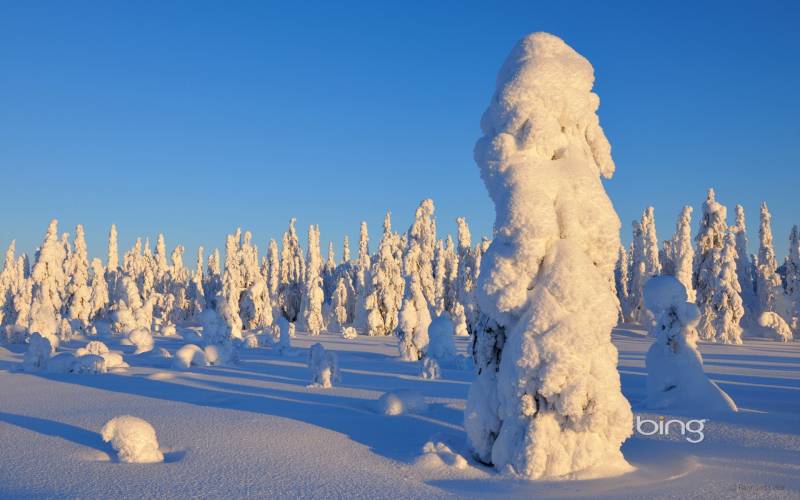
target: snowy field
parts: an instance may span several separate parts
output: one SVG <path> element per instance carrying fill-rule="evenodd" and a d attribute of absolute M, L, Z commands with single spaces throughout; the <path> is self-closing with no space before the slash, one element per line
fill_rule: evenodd
<path fill-rule="evenodd" d="M 599 480 L 558 482 L 514 480 L 478 465 L 468 457 L 462 418 L 472 370 L 442 369 L 442 380 L 421 380 L 419 363 L 399 361 L 395 337 L 364 337 L 348 340 L 327 333 L 317 338 L 298 333 L 291 352 L 281 356 L 273 348 L 242 349 L 238 365 L 175 370 L 151 353 L 134 355 L 135 348 L 109 341 L 109 348 L 121 351 L 130 367 L 101 375 L 54 375 L 16 372 L 13 367 L 22 361 L 22 346 L 0 347 L 0 498 L 58 497 L 105 498 L 235 498 L 239 497 L 306 498 L 572 497 L 643 498 L 799 498 L 800 492 L 800 343 L 746 340 L 744 346 L 700 344 L 707 372 L 737 403 L 741 412 L 723 417 L 665 414 L 686 419 L 706 418 L 703 441 L 693 444 L 676 431 L 666 436 L 636 434 L 623 445 L 624 455 L 638 470 L 620 477 Z M 166 462 L 158 464 L 119 463 L 111 446 L 103 442 L 99 433 L 105 422 L 120 414 L 142 417 L 155 427 Z M 639 403 L 645 396 L 644 354 L 652 341 L 639 329 L 617 328 L 612 337 L 619 350 L 623 392 L 640 418 L 658 419 L 656 414 L 640 411 Z M 306 365 L 308 347 L 318 341 L 339 355 L 342 383 L 330 389 L 308 388 L 311 375 Z M 398 416 L 381 415 L 377 401 L 386 391 L 414 390 L 424 395 L 426 407 Z M 422 452 L 427 442 L 442 443 L 469 461 L 465 465 L 448 452 Z M 174 353 L 182 344 L 179 339 L 156 337 L 156 345 Z M 86 344 L 77 340 L 61 347 L 71 351 Z M 460 353 L 466 350 L 468 339 L 456 338 Z"/>

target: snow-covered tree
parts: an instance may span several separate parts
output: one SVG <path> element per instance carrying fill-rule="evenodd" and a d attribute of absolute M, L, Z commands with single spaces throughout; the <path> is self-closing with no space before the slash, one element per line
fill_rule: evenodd
<path fill-rule="evenodd" d="M 791 229 L 789 240 L 789 247 L 786 264 L 786 295 L 790 306 L 788 315 L 795 331 L 800 331 L 800 230 L 796 224 Z"/>
<path fill-rule="evenodd" d="M 369 240 L 367 222 L 361 221 L 358 256 L 358 261 L 356 267 L 356 278 L 355 282 L 356 294 L 354 326 L 357 330 L 363 332 L 369 330 L 369 324 L 368 319 L 369 311 L 374 307 L 367 303 L 369 297 L 371 293 L 371 278 L 370 274 L 371 264 L 371 259 L 369 251 Z"/>
<path fill-rule="evenodd" d="M 297 236 L 295 227 L 296 219 L 291 218 L 288 230 L 284 233 L 282 243 L 279 292 L 279 298 L 278 302 L 284 317 L 292 323 L 298 319 L 301 312 L 301 303 L 306 281 L 305 264 L 305 258 Z"/>
<path fill-rule="evenodd" d="M 620 245 L 618 252 L 618 257 L 614 272 L 616 293 L 619 306 L 619 311 L 620 321 L 623 322 L 629 317 L 628 307 L 630 303 L 628 288 L 628 284 L 630 280 L 629 275 L 629 268 L 628 253 L 623 245 Z"/>
<path fill-rule="evenodd" d="M 611 285 L 618 254 L 620 223 L 599 177 L 610 178 L 615 170 L 608 143 L 596 114 L 600 99 L 592 92 L 593 70 L 589 62 L 555 36 L 537 32 L 522 39 L 511 52 L 497 77 L 497 90 L 480 123 L 484 134 L 475 147 L 475 158 L 495 207 L 494 239 L 482 259 L 477 302 L 482 315 L 472 351 L 478 376 L 470 388 L 464 424 L 477 460 L 528 478 L 565 477 L 598 467 L 620 471 L 629 469 L 619 448 L 632 431 L 631 407 L 621 392 L 616 350 L 609 335 L 617 320 L 616 300 Z"/>
<path fill-rule="evenodd" d="M 741 344 L 742 331 L 741 322 L 745 312 L 742 303 L 738 278 L 736 271 L 736 246 L 735 237 L 732 232 L 727 232 L 724 239 L 722 250 L 714 249 L 712 257 L 707 261 L 710 265 L 700 269 L 701 275 L 698 279 L 706 284 L 705 289 L 707 293 L 701 302 L 699 293 L 697 302 L 701 313 L 698 330 L 703 339 L 729 344 Z"/>
<path fill-rule="evenodd" d="M 696 253 L 693 277 L 693 284 L 696 294 L 696 302 L 701 314 L 700 320 L 698 325 L 700 338 L 709 341 L 715 340 L 717 333 L 714 327 L 717 321 L 717 315 L 716 302 L 719 297 L 719 274 L 722 268 L 720 260 L 728 231 L 726 219 L 727 215 L 727 208 L 716 201 L 714 189 L 709 189 L 706 200 L 703 205 L 703 212 L 696 238 Z"/>
<path fill-rule="evenodd" d="M 82 329 L 87 329 L 92 311 L 91 304 L 91 290 L 89 284 L 89 268 L 88 253 L 83 226 L 78 224 L 76 228 L 75 239 L 75 249 L 68 263 L 68 278 L 67 293 L 68 317 L 77 324 L 73 325 Z"/>
<path fill-rule="evenodd" d="M 782 281 L 777 271 L 777 262 L 773 242 L 773 237 L 771 227 L 771 215 L 765 201 L 760 208 L 760 215 L 758 265 L 755 271 L 756 279 L 756 288 L 760 312 L 775 312 L 783 316 L 785 312 Z"/>
<path fill-rule="evenodd" d="M 418 361 L 424 357 L 429 342 L 428 329 L 431 322 L 430 310 L 421 287 L 418 274 L 412 273 L 407 278 L 402 306 L 399 315 L 396 333 L 399 339 L 398 347 L 401 359 L 407 361 Z"/>
<path fill-rule="evenodd" d="M 44 240 L 37 253 L 35 263 L 31 272 L 31 302 L 28 329 L 30 333 L 37 332 L 46 337 L 55 337 L 57 332 L 61 317 L 60 312 L 62 304 L 61 298 L 60 283 L 63 283 L 63 260 L 64 256 L 63 247 L 58 238 L 57 229 L 57 220 L 53 219 L 49 226 Z"/>
<path fill-rule="evenodd" d="M 658 241 L 656 233 L 653 207 L 648 207 L 643 213 L 640 221 L 633 221 L 633 250 L 631 258 L 631 283 L 629 287 L 629 298 L 631 302 L 629 308 L 631 321 L 636 322 L 646 321 L 646 312 L 643 301 L 643 289 L 645 284 L 650 277 L 660 274 L 661 270 Z"/>
<path fill-rule="evenodd" d="M 692 303 L 695 299 L 695 292 L 692 285 L 692 279 L 695 253 L 691 236 L 691 220 L 693 208 L 687 205 L 683 207 L 676 224 L 676 230 L 670 245 L 673 264 L 673 274 L 678 281 L 685 286 L 688 299 Z"/>
<path fill-rule="evenodd" d="M 322 269 L 322 262 L 320 249 L 319 232 L 318 226 L 310 225 L 308 235 L 308 256 L 306 270 L 306 277 L 301 306 L 301 316 L 303 320 L 303 326 L 307 331 L 313 335 L 319 335 L 325 327 L 322 312 L 322 307 L 324 300 L 324 293 L 322 289 L 322 278 L 319 276 Z"/>
<path fill-rule="evenodd" d="M 755 283 L 753 274 L 754 270 L 750 258 L 748 251 L 748 240 L 744 209 L 741 205 L 736 205 L 736 222 L 735 226 L 731 228 L 735 235 L 737 256 L 736 262 L 737 272 L 745 314 L 743 321 L 752 326 L 753 322 L 758 316 L 758 302 L 755 292 Z"/>
<path fill-rule="evenodd" d="M 407 234 L 406 254 L 412 253 L 415 257 L 413 261 L 406 265 L 406 274 L 410 273 L 408 267 L 413 267 L 426 300 L 430 304 L 435 304 L 435 282 L 433 272 L 433 263 L 435 255 L 436 239 L 436 222 L 434 216 L 435 208 L 432 199 L 424 199 L 416 209 L 414 221 Z M 412 252 L 411 248 L 415 246 L 418 250 Z"/>
<path fill-rule="evenodd" d="M 367 334 L 372 335 L 388 335 L 396 330 L 399 310 L 402 304 L 404 282 L 401 263 L 396 260 L 393 250 L 393 236 L 389 228 L 389 232 L 385 231 L 380 243 L 376 262 L 371 273 L 372 282 L 370 288 L 370 295 L 367 301 L 370 306 L 368 320 L 369 326 Z"/>
<path fill-rule="evenodd" d="M 697 348 L 696 324 L 699 318 L 699 312 L 695 304 L 689 302 L 685 285 L 671 275 L 651 278 L 645 286 L 645 301 L 648 308 L 656 319 L 650 330 L 651 336 L 655 339 L 646 356 L 647 380 L 647 391 L 646 406 L 651 409 L 679 409 L 695 411 L 737 411 L 736 405 L 726 393 L 704 373 L 701 355 Z"/>

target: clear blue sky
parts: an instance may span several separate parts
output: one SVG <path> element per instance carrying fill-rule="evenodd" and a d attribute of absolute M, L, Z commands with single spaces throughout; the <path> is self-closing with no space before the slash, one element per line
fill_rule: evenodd
<path fill-rule="evenodd" d="M 270 236 L 278 238 L 293 215 L 303 235 L 309 223 L 319 223 L 323 242 L 357 236 L 359 220 L 368 220 L 375 248 L 384 211 L 393 211 L 396 229 L 407 228 L 417 202 L 431 196 L 437 204 L 440 233 L 453 232 L 455 216 L 466 215 L 475 235 L 490 234 L 494 212 L 471 156 L 481 116 L 493 91 L 496 72 L 513 44 L 530 31 L 548 31 L 560 36 L 594 64 L 601 122 L 611 142 L 619 173 L 606 185 L 623 222 L 623 240 L 629 241 L 630 223 L 649 203 L 655 206 L 660 240 L 671 235 L 680 206 L 688 202 L 698 210 L 709 186 L 715 186 L 722 204 L 746 206 L 752 244 L 757 238 L 758 202 L 766 200 L 773 211 L 778 252 L 783 256 L 790 224 L 800 223 L 800 81 L 799 2 L 462 2 L 212 2 L 190 1 L 0 2 L 0 246 L 16 237 L 19 248 L 30 252 L 39 243 L 50 218 L 59 218 L 62 232 L 84 223 L 92 255 L 104 256 L 108 225 L 118 224 L 121 247 L 129 247 L 137 235 L 166 234 L 168 246 L 184 243 L 190 264 L 197 245 L 224 247 L 224 235 L 239 226 L 252 231 L 262 250 Z"/>

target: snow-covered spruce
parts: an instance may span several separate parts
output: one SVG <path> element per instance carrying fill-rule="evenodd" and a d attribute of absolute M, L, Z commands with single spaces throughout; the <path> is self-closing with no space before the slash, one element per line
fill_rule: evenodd
<path fill-rule="evenodd" d="M 702 358 L 697 348 L 697 336 L 695 327 L 699 318 L 697 306 L 689 301 L 685 286 L 673 276 L 652 277 L 647 283 L 644 292 L 646 306 L 657 320 L 649 332 L 655 339 L 646 356 L 647 380 L 647 393 L 646 406 L 650 409 L 681 409 L 705 415 L 708 411 L 737 411 L 736 405 L 728 395 L 706 376 L 703 370 Z"/>
<path fill-rule="evenodd" d="M 151 424 L 140 418 L 126 415 L 116 417 L 107 422 L 100 431 L 103 441 L 110 442 L 117 455 L 120 462 L 131 463 L 154 463 L 163 462 L 164 456 L 160 450 L 155 430 Z"/>
<path fill-rule="evenodd" d="M 633 233 L 631 263 L 631 273 L 629 291 L 629 321 L 637 323 L 646 323 L 651 318 L 646 318 L 646 310 L 643 303 L 643 289 L 645 284 L 650 277 L 660 274 L 661 270 L 653 207 L 648 207 L 643 213 L 640 220 L 632 221 Z"/>
<path fill-rule="evenodd" d="M 472 350 L 478 375 L 470 389 L 465 416 L 465 426 L 474 455 L 480 461 L 529 479 L 587 476 L 603 466 L 605 473 L 630 470 L 619 449 L 632 430 L 631 406 L 621 393 L 616 350 L 609 337 L 617 318 L 616 299 L 612 290 L 613 274 L 618 252 L 620 223 L 599 177 L 611 177 L 615 169 L 609 146 L 596 114 L 600 99 L 591 91 L 594 79 L 592 65 L 556 36 L 536 32 L 517 43 L 498 74 L 497 90 L 480 123 L 484 134 L 475 147 L 475 158 L 495 207 L 495 237 L 482 259 L 477 303 L 482 315 Z"/>
<path fill-rule="evenodd" d="M 308 366 L 312 376 L 310 387 L 319 388 L 329 388 L 340 382 L 340 375 L 337 356 L 334 352 L 326 351 L 322 344 L 316 343 L 310 347 L 308 357 Z"/>
<path fill-rule="evenodd" d="M 435 358 L 425 357 L 422 361 L 420 376 L 421 378 L 431 380 L 435 380 L 441 378 L 440 366 L 438 362 Z"/>

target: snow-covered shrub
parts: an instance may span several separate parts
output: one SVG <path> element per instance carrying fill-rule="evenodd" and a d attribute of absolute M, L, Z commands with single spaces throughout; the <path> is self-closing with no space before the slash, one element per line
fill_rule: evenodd
<path fill-rule="evenodd" d="M 457 356 L 454 340 L 454 325 L 448 313 L 444 312 L 443 314 L 432 321 L 428 330 L 429 334 L 429 342 L 426 354 L 428 357 L 436 359 L 440 364 L 447 364 L 452 362 Z"/>
<path fill-rule="evenodd" d="M 260 345 L 259 337 L 254 334 L 248 334 L 244 339 L 243 344 L 245 348 L 250 349 L 254 349 L 259 347 Z"/>
<path fill-rule="evenodd" d="M 86 354 L 92 354 L 101 355 L 109 352 L 108 347 L 103 342 L 99 341 L 90 341 L 83 348 L 79 348 L 75 351 L 75 355 L 79 357 Z"/>
<path fill-rule="evenodd" d="M 620 223 L 599 177 L 611 178 L 615 168 L 608 143 L 596 113 L 600 99 L 592 91 L 594 76 L 591 64 L 561 40 L 547 33 L 534 33 L 517 43 L 498 74 L 497 89 L 480 123 L 484 135 L 475 146 L 475 158 L 495 208 L 494 238 L 482 259 L 478 284 L 479 321 L 473 351 L 477 376 L 470 389 L 465 415 L 465 426 L 473 452 L 480 461 L 527 478 L 566 477 L 601 466 L 618 471 L 630 469 L 620 450 L 622 442 L 631 435 L 633 424 L 632 408 L 621 392 L 616 350 L 609 335 L 618 318 L 617 300 L 611 286 L 619 248 Z"/>
<path fill-rule="evenodd" d="M 193 344 L 186 344 L 177 350 L 173 358 L 173 367 L 177 369 L 188 369 L 192 366 L 207 366 L 206 356 L 203 349 Z"/>
<path fill-rule="evenodd" d="M 136 328 L 128 333 L 127 338 L 130 343 L 136 347 L 135 355 L 151 351 L 154 346 L 153 336 L 149 330 L 145 328 Z"/>
<path fill-rule="evenodd" d="M 234 364 L 238 362 L 238 354 L 232 343 L 227 343 L 223 344 L 211 344 L 205 347 L 204 352 L 206 361 L 208 365 L 215 366 L 221 365 Z"/>
<path fill-rule="evenodd" d="M 114 351 L 108 351 L 110 352 L 101 353 L 100 355 L 105 361 L 105 365 L 108 370 L 119 368 L 127 368 L 129 365 L 124 361 L 124 357 L 120 352 Z"/>
<path fill-rule="evenodd" d="M 90 354 L 86 354 L 77 358 L 74 371 L 77 373 L 86 374 L 102 374 L 107 373 L 108 368 L 107 367 L 105 358 L 100 355 Z"/>
<path fill-rule="evenodd" d="M 384 415 L 391 416 L 395 416 L 404 414 L 421 413 L 427 410 L 428 405 L 422 393 L 414 390 L 398 390 L 385 393 L 377 400 L 377 411 Z"/>
<path fill-rule="evenodd" d="M 177 331 L 175 325 L 171 323 L 167 323 L 167 324 L 162 325 L 159 331 L 160 335 L 165 336 L 171 337 L 177 335 Z"/>
<path fill-rule="evenodd" d="M 645 305 L 657 320 L 650 333 L 656 339 L 646 354 L 647 382 L 647 393 L 646 406 L 651 409 L 675 408 L 699 412 L 708 411 L 736 411 L 736 406 L 729 396 L 707 377 L 703 369 L 701 356 L 696 346 L 697 336 L 695 328 L 699 319 L 699 312 L 695 304 L 689 302 L 685 286 L 673 276 L 652 277 L 645 286 L 644 295 Z"/>
<path fill-rule="evenodd" d="M 37 371 L 45 368 L 47 362 L 55 350 L 50 336 L 43 336 L 38 333 L 34 333 L 29 336 L 27 349 L 24 355 L 22 365 L 23 370 L 28 372 Z"/>
<path fill-rule="evenodd" d="M 338 364 L 338 359 L 335 353 L 325 350 L 321 343 L 316 343 L 310 347 L 308 358 L 308 366 L 312 374 L 312 382 L 308 387 L 329 388 L 335 383 L 340 383 L 340 374 Z"/>
<path fill-rule="evenodd" d="M 764 331 L 764 336 L 789 343 L 793 338 L 793 334 L 792 330 L 782 317 L 775 312 L 765 311 L 760 314 L 758 320 L 758 324 Z"/>
<path fill-rule="evenodd" d="M 47 359 L 46 370 L 49 373 L 56 373 L 58 374 L 73 373 L 77 359 L 74 354 L 67 352 L 62 352 L 55 355 L 48 360 Z"/>
<path fill-rule="evenodd" d="M 433 358 L 429 357 L 425 357 L 422 361 L 422 366 L 420 374 L 420 378 L 426 379 L 433 380 L 441 378 L 439 362 Z"/>
<path fill-rule="evenodd" d="M 434 468 L 449 467 L 459 470 L 463 470 L 468 467 L 468 463 L 466 459 L 460 455 L 452 451 L 445 443 L 428 441 L 423 448 L 423 455 L 417 460 L 417 464 L 427 468 Z"/>
<path fill-rule="evenodd" d="M 342 338 L 350 340 L 354 339 L 358 337 L 358 334 L 354 327 L 344 327 L 342 330 Z"/>
<path fill-rule="evenodd" d="M 151 424 L 140 418 L 126 415 L 116 417 L 107 422 L 101 430 L 101 435 L 104 442 L 110 442 L 120 461 L 128 463 L 154 463 L 163 462 L 164 456 L 160 450 L 155 430 Z"/>

